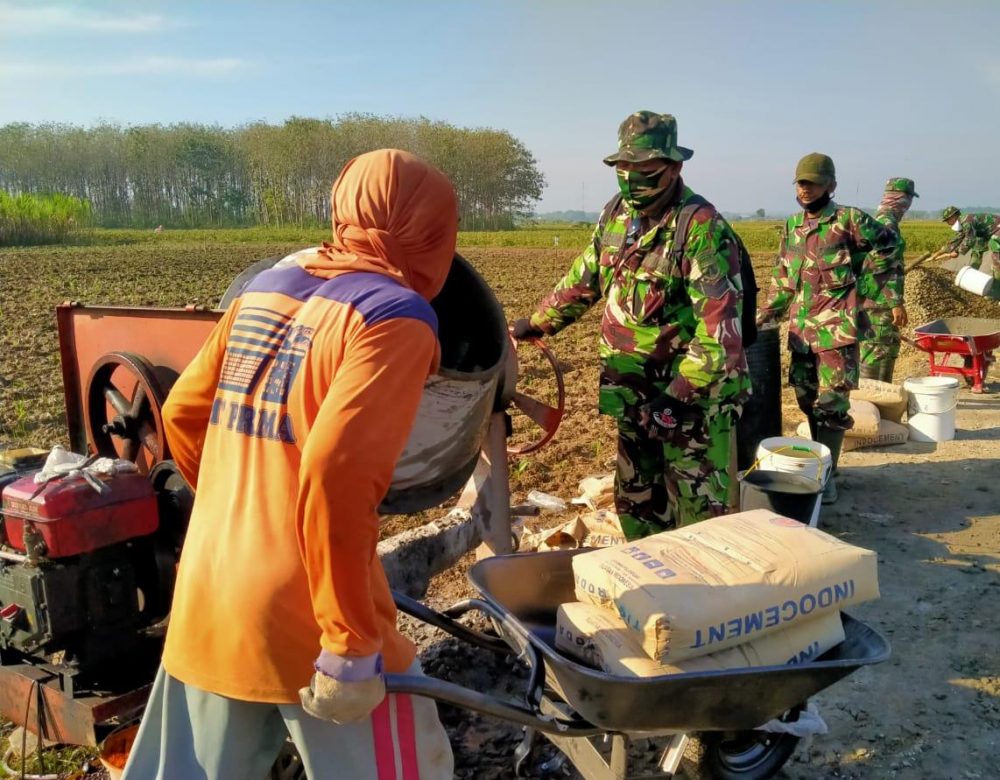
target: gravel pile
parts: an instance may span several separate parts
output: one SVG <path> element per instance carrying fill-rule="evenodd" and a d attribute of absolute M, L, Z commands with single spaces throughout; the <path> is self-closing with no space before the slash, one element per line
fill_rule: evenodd
<path fill-rule="evenodd" d="M 954 283 L 954 274 L 948 270 L 932 267 L 920 267 L 907 272 L 905 284 L 905 302 L 911 327 L 915 327 L 937 319 L 949 317 L 968 317 L 994 319 L 1000 318 L 1000 302 L 981 297 L 957 287 Z"/>

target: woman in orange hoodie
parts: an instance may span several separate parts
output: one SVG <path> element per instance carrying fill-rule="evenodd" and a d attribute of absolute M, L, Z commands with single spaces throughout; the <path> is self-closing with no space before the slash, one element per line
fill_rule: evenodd
<path fill-rule="evenodd" d="M 429 303 L 442 288 L 456 247 L 457 211 L 454 189 L 442 173 L 406 152 L 379 149 L 347 163 L 331 190 L 333 241 L 256 277 L 229 310 L 171 390 L 164 409 L 164 427 L 176 463 L 196 495 L 181 559 L 163 660 L 125 775 L 128 780 L 263 779 L 288 734 L 297 745 L 310 779 L 434 780 L 452 777 L 452 754 L 433 701 L 385 693 L 382 672 L 419 672 L 414 646 L 396 629 L 396 610 L 376 550 L 379 506 L 414 421 L 426 377 L 436 370 L 439 357 L 436 316 Z"/>

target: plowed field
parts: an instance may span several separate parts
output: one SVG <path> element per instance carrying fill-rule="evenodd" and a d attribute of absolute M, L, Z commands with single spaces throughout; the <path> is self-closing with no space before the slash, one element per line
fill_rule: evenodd
<path fill-rule="evenodd" d="M 879 551 L 883 600 L 858 610 L 858 615 L 889 635 L 895 651 L 893 661 L 855 675 L 818 698 L 831 732 L 802 747 L 781 776 L 788 778 L 995 778 L 1000 728 L 1000 476 L 1000 386 L 995 368 L 989 395 L 976 397 L 963 390 L 959 407 L 957 440 L 936 446 L 915 444 L 844 454 L 842 500 L 824 514 L 824 528 L 850 541 Z M 302 247 L 306 242 L 214 242 L 209 232 L 192 241 L 137 241 L 120 245 L 0 250 L 0 445 L 65 443 L 66 435 L 53 306 L 62 301 L 141 306 L 215 305 L 234 276 L 254 260 Z M 616 450 L 612 423 L 595 414 L 597 310 L 573 327 L 550 341 L 567 376 L 567 415 L 555 442 L 538 454 L 511 463 L 514 500 L 534 488 L 571 498 L 581 477 L 609 470 Z M 561 247 L 463 246 L 459 250 L 486 276 L 511 319 L 527 314 L 540 296 L 563 274 L 575 252 L 566 238 Z M 508 777 L 517 730 L 485 719 L 447 714 L 461 777 Z M 920 288 L 914 320 L 951 316 L 1000 316 L 1000 306 L 955 290 L 947 272 L 931 269 L 912 276 L 911 284 Z M 436 674 L 451 666 L 467 685 L 489 685 L 508 673 L 505 666 L 475 660 L 433 631 L 416 631 Z M 460 570 L 439 577 L 428 599 L 438 606 L 466 592 Z M 895 376 L 926 373 L 926 357 L 906 347 Z M 771 254 L 755 254 L 758 279 L 765 288 Z M 790 430 L 800 418 L 791 396 L 785 393 L 785 424 Z M 386 533 L 420 522 L 423 517 L 389 519 Z M 550 393 L 539 374 L 535 391 Z"/>

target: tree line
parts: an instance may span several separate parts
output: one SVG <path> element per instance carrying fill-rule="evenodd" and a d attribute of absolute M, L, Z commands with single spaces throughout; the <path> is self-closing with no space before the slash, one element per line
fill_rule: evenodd
<path fill-rule="evenodd" d="M 380 147 L 407 149 L 445 172 L 454 184 L 459 200 L 463 230 L 508 230 L 521 218 L 530 214 L 546 183 L 531 152 L 509 132 L 487 128 L 463 128 L 422 118 L 390 118 L 353 114 L 334 119 L 291 118 L 279 126 L 260 122 L 232 128 L 194 124 L 126 126 L 103 124 L 88 128 L 62 124 L 9 124 L 0 128 L 0 189 L 12 195 L 61 193 L 90 203 L 91 224 L 106 227 L 193 227 L 310 225 L 329 221 L 329 187 L 345 163 L 354 156 Z"/>

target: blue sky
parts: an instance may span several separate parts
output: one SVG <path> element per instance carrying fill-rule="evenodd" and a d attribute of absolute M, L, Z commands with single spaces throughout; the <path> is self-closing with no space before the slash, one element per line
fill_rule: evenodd
<path fill-rule="evenodd" d="M 456 1 L 209 2 L 0 0 L 0 124 L 15 121 L 90 124 L 100 120 L 135 123 L 192 121 L 232 125 L 260 119 L 278 123 L 290 116 L 332 117 L 349 112 L 428 117 L 462 126 L 506 128 L 527 144 L 549 181 L 539 210 L 598 208 L 616 189 L 612 173 L 599 161 L 616 146 L 616 126 L 630 112 L 643 107 L 677 116 L 681 143 L 697 152 L 684 169 L 687 182 L 726 211 L 793 210 L 792 176 L 796 159 L 812 150 L 829 153 L 837 163 L 840 202 L 873 205 L 889 175 L 911 176 L 922 196 L 914 208 L 933 209 L 947 204 L 1000 206 L 997 154 L 1000 123 L 1000 3 L 995 0 L 910 0 L 799 2 L 714 0 L 710 2 Z"/>

